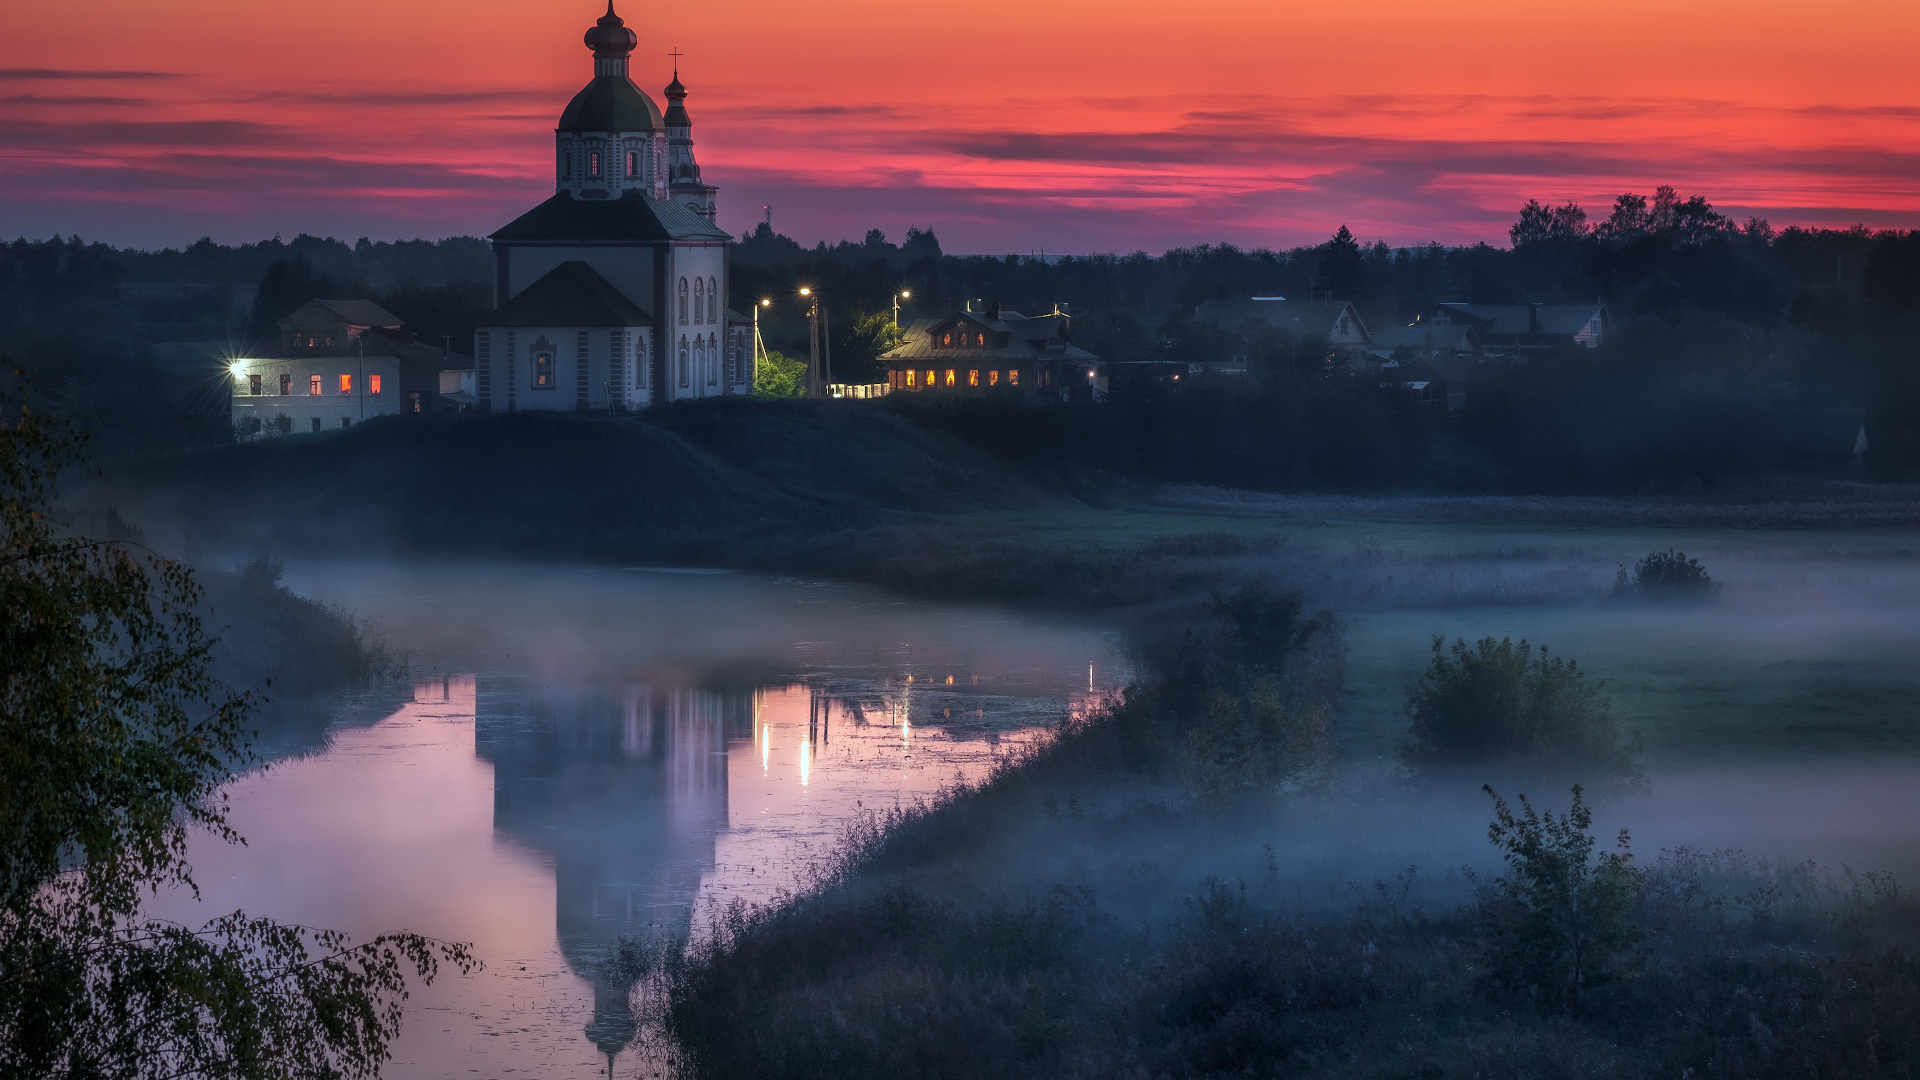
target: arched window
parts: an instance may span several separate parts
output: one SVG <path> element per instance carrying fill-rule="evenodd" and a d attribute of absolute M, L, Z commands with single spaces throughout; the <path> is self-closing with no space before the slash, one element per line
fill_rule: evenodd
<path fill-rule="evenodd" d="M 626 154 L 626 166 L 625 173 L 628 178 L 633 178 L 639 176 L 639 153 L 635 150 L 628 150 Z"/>
<path fill-rule="evenodd" d="M 689 301 L 689 285 L 687 279 L 683 277 L 679 280 L 678 293 L 679 302 L 678 313 L 678 320 L 681 325 L 687 325 L 689 321 L 688 305 Z"/>
<path fill-rule="evenodd" d="M 588 153 L 588 175 L 592 178 L 599 178 L 602 172 L 601 153 L 596 150 Z"/>
<path fill-rule="evenodd" d="M 689 385 L 689 346 L 687 340 L 684 336 L 680 339 L 678 357 L 678 386 L 685 387 Z"/>
<path fill-rule="evenodd" d="M 693 314 L 695 324 L 704 324 L 706 320 L 704 314 L 706 290 L 704 278 L 694 278 L 694 291 Z"/>
<path fill-rule="evenodd" d="M 717 278 L 708 278 L 709 309 L 709 323 L 717 324 L 719 320 L 719 291 Z"/>
<path fill-rule="evenodd" d="M 707 385 L 712 386 L 717 384 L 720 355 L 718 347 L 717 335 L 709 334 L 707 340 L 707 353 L 709 360 L 706 370 L 707 376 Z"/>
<path fill-rule="evenodd" d="M 696 383 L 704 380 L 707 363 L 706 351 L 704 338 L 696 335 L 693 344 L 693 369 L 696 374 L 695 379 Z"/>

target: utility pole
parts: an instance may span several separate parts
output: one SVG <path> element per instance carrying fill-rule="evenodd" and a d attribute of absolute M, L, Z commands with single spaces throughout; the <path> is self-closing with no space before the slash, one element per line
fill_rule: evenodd
<path fill-rule="evenodd" d="M 824 375 L 823 396 L 831 396 L 832 376 L 830 328 L 830 314 L 823 309 L 821 313 L 823 326 L 822 338 L 825 362 Z"/>
<path fill-rule="evenodd" d="M 358 347 L 359 391 L 359 420 L 363 423 L 366 415 L 366 382 L 364 348 L 364 330 L 361 335 L 356 337 L 356 342 Z"/>
<path fill-rule="evenodd" d="M 819 322 L 820 310 L 818 298 L 810 288 L 803 287 L 800 291 L 801 295 L 809 299 L 810 305 L 808 312 L 809 334 L 809 362 L 807 380 L 807 396 L 816 398 L 822 396 L 820 357 L 820 327 Z"/>
<path fill-rule="evenodd" d="M 753 329 L 750 386 L 757 387 L 757 378 L 759 366 L 765 355 L 766 351 L 759 327 L 759 316 L 761 308 L 770 306 L 772 300 L 764 298 L 753 306 Z"/>

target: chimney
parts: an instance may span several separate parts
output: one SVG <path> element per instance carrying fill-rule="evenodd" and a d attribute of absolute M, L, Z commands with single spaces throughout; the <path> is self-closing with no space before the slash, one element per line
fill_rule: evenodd
<path fill-rule="evenodd" d="M 989 318 L 993 320 L 999 320 L 1001 317 L 1001 306 L 1000 302 L 996 300 L 991 306 L 989 310 Z"/>

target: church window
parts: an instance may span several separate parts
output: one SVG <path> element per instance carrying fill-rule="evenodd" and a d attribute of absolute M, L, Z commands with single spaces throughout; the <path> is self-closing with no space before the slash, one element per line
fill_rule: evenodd
<path fill-rule="evenodd" d="M 310 375 L 309 388 L 309 392 L 310 396 L 320 396 L 323 392 L 323 379 L 322 375 L 316 373 Z"/>
<path fill-rule="evenodd" d="M 339 394 L 352 394 L 352 373 L 343 373 L 338 376 L 339 382 Z"/>
<path fill-rule="evenodd" d="M 256 396 L 261 395 L 262 391 L 262 376 L 257 373 L 248 375 L 249 387 L 249 394 Z"/>
<path fill-rule="evenodd" d="M 282 396 L 290 396 L 292 392 L 291 388 L 292 384 L 292 378 L 290 374 L 284 373 L 279 376 L 279 394 Z"/>
<path fill-rule="evenodd" d="M 705 288 L 705 280 L 701 278 L 694 278 L 694 298 L 693 315 L 695 325 L 704 324 L 706 320 L 704 314 Z"/>
<path fill-rule="evenodd" d="M 570 166 L 571 156 L 568 148 L 563 146 L 557 149 L 558 164 L 557 166 L 560 176 L 563 180 L 572 178 Z"/>
<path fill-rule="evenodd" d="M 687 325 L 689 321 L 688 311 L 689 293 L 689 287 L 687 279 L 683 277 L 679 280 L 678 293 L 678 320 L 681 325 Z"/>
<path fill-rule="evenodd" d="M 639 156 L 638 151 L 630 150 L 626 152 L 626 166 L 625 173 L 628 178 L 633 178 L 639 176 Z"/>
<path fill-rule="evenodd" d="M 1010 369 L 1008 372 L 1008 382 L 1010 386 L 1019 386 L 1019 373 L 1018 369 Z"/>
<path fill-rule="evenodd" d="M 689 346 L 686 338 L 682 337 L 679 344 L 678 359 L 678 386 L 685 387 L 689 385 Z"/>
<path fill-rule="evenodd" d="M 709 303 L 708 308 L 709 316 L 708 321 L 715 324 L 719 323 L 719 292 L 717 278 L 708 278 L 708 289 Z"/>
<path fill-rule="evenodd" d="M 554 388 L 556 384 L 553 367 L 553 354 L 551 350 L 541 350 L 534 353 L 532 368 L 532 389 Z"/>
<path fill-rule="evenodd" d="M 991 370 L 988 374 L 988 386 L 996 386 L 999 382 L 1001 373 L 997 370 Z"/>
<path fill-rule="evenodd" d="M 944 386 L 951 387 L 956 385 L 956 369 L 945 369 L 945 375 Z"/>
<path fill-rule="evenodd" d="M 601 162 L 601 152 L 596 150 L 588 153 L 588 174 L 590 178 L 600 178 L 602 169 Z"/>
<path fill-rule="evenodd" d="M 709 360 L 707 367 L 707 382 L 709 386 L 716 385 L 720 358 L 717 337 L 709 333 L 707 340 L 707 353 Z"/>
<path fill-rule="evenodd" d="M 370 395 L 377 396 L 381 393 L 382 383 L 382 377 L 380 373 L 370 373 L 368 379 L 368 392 Z"/>
<path fill-rule="evenodd" d="M 968 373 L 968 385 L 972 387 L 977 387 L 980 383 L 980 373 L 978 369 L 971 369 Z"/>
<path fill-rule="evenodd" d="M 322 423 L 321 418 L 317 417 L 313 417 L 311 420 L 311 430 L 314 432 L 320 432 Z"/>

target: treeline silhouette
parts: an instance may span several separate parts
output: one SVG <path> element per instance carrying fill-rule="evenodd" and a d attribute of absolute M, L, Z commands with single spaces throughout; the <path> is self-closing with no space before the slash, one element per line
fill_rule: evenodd
<path fill-rule="evenodd" d="M 1343 226 L 1325 243 L 1282 250 L 1207 244 L 1153 255 L 949 255 L 931 228 L 806 247 L 761 223 L 735 246 L 732 289 L 736 309 L 769 297 L 761 322 L 770 347 L 804 354 L 803 285 L 825 298 L 837 380 L 878 379 L 871 320 L 905 290 L 902 320 L 994 303 L 1029 312 L 1060 306 L 1075 315 L 1074 339 L 1106 360 L 1194 362 L 1246 357 L 1247 376 L 1146 385 L 1113 395 L 1112 408 L 1079 410 L 1000 402 L 908 410 L 918 419 L 1031 463 L 1065 462 L 1153 478 L 1275 487 L 1429 486 L 1545 490 L 1632 490 L 1666 476 L 1714 487 L 1726 474 L 1845 459 L 1839 435 L 1818 446 L 1804 437 L 1814 410 L 1865 409 L 1871 475 L 1908 476 L 1920 466 L 1920 231 L 1775 229 L 1763 220 L 1731 221 L 1704 199 L 1661 187 L 1651 197 L 1622 194 L 1604 216 L 1574 205 L 1525 204 L 1509 233 L 1510 246 L 1392 246 L 1355 237 Z M 426 340 L 469 351 L 472 327 L 490 306 L 490 253 L 481 239 L 350 244 L 303 235 L 293 240 L 144 252 L 64 238 L 0 245 L 0 338 L 65 411 L 124 448 L 228 438 L 217 417 L 179 418 L 181 386 L 220 375 L 168 360 L 167 342 L 256 340 L 301 302 L 316 295 L 374 297 Z M 1372 328 L 1409 323 L 1443 303 L 1606 302 L 1613 331 L 1603 348 L 1471 366 L 1450 413 L 1422 406 L 1368 371 L 1329 374 L 1324 340 L 1200 321 L 1200 302 L 1256 296 L 1351 299 Z"/>

